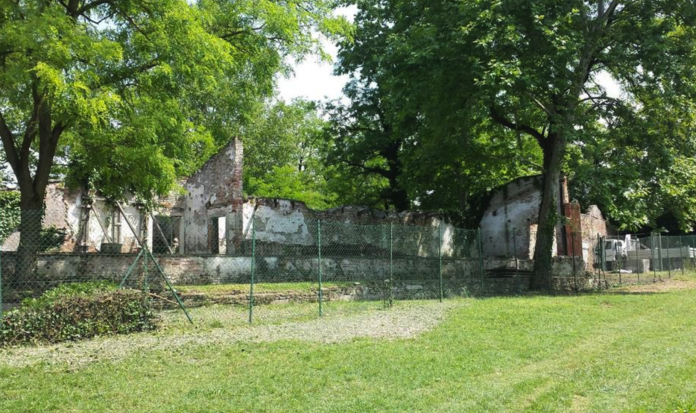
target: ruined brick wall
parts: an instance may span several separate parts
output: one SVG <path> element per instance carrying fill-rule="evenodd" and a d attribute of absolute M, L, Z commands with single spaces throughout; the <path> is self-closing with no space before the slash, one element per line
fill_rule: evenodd
<path fill-rule="evenodd" d="M 442 256 L 447 257 L 451 256 L 464 257 L 477 256 L 477 246 L 473 236 L 466 238 L 464 233 L 456 229 L 441 216 L 431 212 L 409 211 L 397 213 L 362 207 L 350 206 L 340 207 L 322 211 L 310 210 L 303 202 L 281 199 L 264 199 L 252 198 L 243 204 L 243 240 L 248 243 L 252 237 L 252 220 L 255 225 L 257 248 L 271 249 L 277 246 L 280 251 L 281 246 L 317 246 L 317 219 L 322 221 L 322 245 L 331 248 L 352 251 L 357 254 L 374 254 L 379 250 L 388 250 L 390 237 L 394 253 L 424 257 L 434 257 L 438 255 L 439 237 L 442 231 Z"/>
<path fill-rule="evenodd" d="M 504 257 L 533 258 L 537 235 L 539 210 L 542 194 L 542 176 L 518 178 L 494 192 L 485 211 L 480 224 L 482 233 L 482 247 L 484 257 Z M 570 202 L 567 186 L 567 180 L 564 176 L 559 184 L 558 215 L 567 218 L 557 225 L 552 243 L 552 256 L 580 255 L 581 243 L 578 234 L 582 228 L 578 204 Z"/>
<path fill-rule="evenodd" d="M 541 193 L 540 189 L 541 177 L 536 176 L 517 179 L 494 193 L 484 214 L 481 221 L 482 243 L 483 254 L 487 257 L 505 257 L 516 256 L 522 258 L 533 258 L 533 247 L 536 237 L 536 229 L 541 199 Z"/>
<path fill-rule="evenodd" d="M 592 269 L 595 261 L 595 255 L 593 250 L 596 244 L 598 236 L 607 236 L 607 225 L 606 221 L 603 217 L 601 212 L 596 205 L 592 205 L 587 209 L 586 213 L 581 215 L 582 238 L 583 258 L 584 261 L 588 270 Z"/>
<path fill-rule="evenodd" d="M 90 199 L 88 209 L 86 192 L 80 188 L 71 190 L 59 182 L 50 182 L 46 189 L 45 208 L 42 226 L 44 230 L 57 230 L 63 237 L 62 243 L 51 248 L 51 251 L 70 252 L 78 252 L 83 251 L 92 252 L 101 251 L 102 243 L 113 243 L 122 245 L 121 252 L 132 252 L 138 249 L 139 245 L 133 232 L 122 217 L 115 218 L 115 208 L 103 198 L 95 197 Z M 127 201 L 122 204 L 126 217 L 133 227 L 139 237 L 150 246 L 152 245 L 153 223 L 144 216 L 144 210 Z M 19 232 L 15 232 L 6 239 L 2 246 L 2 251 L 16 251 L 19 241 Z M 39 234 L 35 234 L 38 243 Z M 114 228 L 120 224 L 119 230 Z"/>
<path fill-rule="evenodd" d="M 241 213 L 242 191 L 242 171 L 243 149 L 241 141 L 236 138 L 222 150 L 205 163 L 203 167 L 188 179 L 185 185 L 186 192 L 184 210 L 184 250 L 188 253 L 205 253 L 217 250 L 219 253 L 221 248 L 228 252 L 227 248 L 233 246 L 235 234 L 239 232 L 238 217 Z M 212 219 L 217 220 L 213 225 Z"/>

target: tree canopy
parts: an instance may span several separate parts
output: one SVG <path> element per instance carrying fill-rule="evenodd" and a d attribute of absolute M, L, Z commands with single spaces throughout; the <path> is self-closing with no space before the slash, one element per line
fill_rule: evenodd
<path fill-rule="evenodd" d="M 585 179 L 583 186 L 588 196 L 604 199 L 614 217 L 628 223 L 649 221 L 648 206 L 623 216 L 621 212 L 632 206 L 649 205 L 658 194 L 669 195 L 664 201 L 693 193 L 688 175 L 693 156 L 693 107 L 696 83 L 692 80 L 696 67 L 696 9 L 691 2 L 672 0 L 555 1 L 487 0 L 437 2 L 392 0 L 354 2 L 360 7 L 355 19 L 355 34 L 342 44 L 340 69 L 378 85 L 393 104 L 392 120 L 418 123 L 417 134 L 408 136 L 414 147 L 450 148 L 449 141 L 462 148 L 462 168 L 479 172 L 489 166 L 489 160 L 508 162 L 508 167 L 497 164 L 490 170 L 524 174 L 536 169 L 545 175 L 535 256 L 535 286 L 541 287 L 549 273 L 553 232 L 557 220 L 558 184 L 562 169 L 578 165 L 578 180 Z M 453 170 L 446 157 L 428 158 L 419 151 L 412 156 L 444 176 Z M 614 177 L 617 187 L 608 179 L 594 189 L 583 166 L 599 165 L 597 176 Z M 625 92 L 620 96 L 610 96 L 599 80 L 600 75 L 613 78 Z M 689 205 L 671 204 L 688 223 L 694 216 Z M 536 163 L 535 151 L 540 155 L 541 164 L 528 170 L 527 165 Z M 680 176 L 686 180 L 681 188 L 673 182 Z M 620 185 L 624 185 L 620 197 L 613 197 Z M 475 144 L 485 135 L 491 141 Z"/>
<path fill-rule="evenodd" d="M 327 185 L 327 176 L 331 167 L 325 162 L 327 145 L 323 138 L 323 131 L 326 122 L 320 117 L 316 103 L 296 98 L 291 104 L 280 101 L 266 104 L 263 112 L 256 117 L 254 123 L 248 127 L 243 137 L 245 146 L 244 159 L 244 186 L 246 194 L 255 196 L 293 199 L 305 202 L 310 208 L 323 209 L 334 206 L 336 195 Z"/>
<path fill-rule="evenodd" d="M 29 1 L 3 2 L 0 7 L 0 123 L 3 150 L 20 187 L 23 208 L 41 208 L 43 191 L 56 158 L 61 157 L 70 163 L 69 175 L 76 181 L 95 180 L 105 194 L 118 197 L 127 188 L 145 199 L 171 190 L 176 177 L 190 173 L 218 147 L 243 129 L 262 100 L 272 94 L 276 74 L 288 70 L 283 59 L 290 55 L 299 56 L 320 51 L 312 30 L 331 34 L 341 29 L 342 21 L 330 17 L 328 3 L 323 1 L 243 1 L 203 0 L 188 3 L 183 0 L 134 1 L 99 0 Z"/>

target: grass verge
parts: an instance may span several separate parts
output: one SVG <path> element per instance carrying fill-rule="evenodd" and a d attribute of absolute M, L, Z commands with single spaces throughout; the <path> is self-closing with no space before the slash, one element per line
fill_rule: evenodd
<path fill-rule="evenodd" d="M 488 411 L 634 411 L 639 412 L 696 411 L 696 321 L 696 289 L 633 294 L 609 293 L 567 297 L 542 296 L 461 300 L 441 324 L 429 331 L 408 339 L 356 338 L 348 342 L 326 343 L 297 338 L 267 342 L 244 341 L 195 343 L 136 352 L 118 361 L 98 361 L 76 370 L 65 364 L 0 367 L 0 412 L 87 411 L 208 412 L 212 411 L 255 412 L 372 412 L 435 411 L 439 412 Z"/>

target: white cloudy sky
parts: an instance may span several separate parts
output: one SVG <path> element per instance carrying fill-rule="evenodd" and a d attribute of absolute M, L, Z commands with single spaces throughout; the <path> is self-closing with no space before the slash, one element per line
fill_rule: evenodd
<path fill-rule="evenodd" d="M 295 73 L 293 77 L 279 79 L 279 97 L 288 102 L 294 98 L 301 97 L 311 100 L 337 99 L 343 96 L 342 89 L 348 80 L 348 76 L 333 76 L 333 64 L 328 62 L 321 62 L 315 57 L 311 57 L 305 61 L 293 64 Z M 597 82 L 605 88 L 608 96 L 619 97 L 621 93 L 620 87 L 611 77 L 608 73 L 604 72 L 597 76 Z M 336 12 L 352 21 L 357 9 L 354 5 L 350 8 L 339 8 Z M 327 40 L 323 40 L 323 44 L 326 52 L 336 59 L 337 47 Z"/>
<path fill-rule="evenodd" d="M 287 79 L 283 78 L 279 79 L 279 94 L 281 99 L 289 101 L 297 97 L 303 97 L 307 99 L 314 100 L 335 99 L 343 96 L 342 89 L 349 77 L 345 76 L 333 76 L 333 63 L 327 62 L 320 62 L 317 57 L 311 57 L 302 62 L 294 64 L 295 76 Z M 335 11 L 335 13 L 345 16 L 348 20 L 352 21 L 357 9 L 354 5 L 348 8 L 341 8 Z M 337 47 L 329 41 L 324 39 L 323 44 L 324 49 L 335 60 L 337 52 Z"/>

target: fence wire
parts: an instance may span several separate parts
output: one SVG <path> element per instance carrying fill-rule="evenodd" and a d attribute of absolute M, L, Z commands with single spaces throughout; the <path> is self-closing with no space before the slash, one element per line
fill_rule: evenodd
<path fill-rule="evenodd" d="M 682 276 L 689 272 L 693 272 L 696 259 L 696 235 L 686 235 L 668 236 L 656 233 L 645 236 L 626 235 L 609 237 L 599 237 L 593 247 L 595 260 L 594 271 L 600 278 L 604 277 L 605 285 L 616 285 L 649 283 L 671 279 L 676 276 Z"/>
<path fill-rule="evenodd" d="M 254 323 L 273 323 L 387 308 L 400 301 L 425 299 L 442 300 L 455 296 L 517 294 L 529 289 L 533 265 L 529 238 L 513 227 L 500 245 L 505 247 L 505 256 L 484 258 L 480 230 L 463 229 L 447 224 L 407 224 L 395 222 L 361 224 L 307 218 L 286 228 L 286 223 L 255 215 L 243 218 L 241 235 L 229 240 L 227 223 L 213 219 L 217 226 L 208 231 L 209 252 L 189 253 L 184 248 L 182 217 L 156 216 L 134 205 L 116 206 L 111 213 L 103 207 L 100 214 L 87 206 L 74 213 L 72 226 L 64 227 L 41 211 L 25 211 L 19 219 L 0 212 L 0 301 L 4 310 L 15 307 L 26 298 L 36 297 L 58 285 L 99 281 L 143 291 L 166 320 L 175 324 L 193 322 L 214 327 L 221 327 Z M 573 231 L 562 246 L 568 255 L 556 270 L 566 275 L 549 277 L 551 287 L 576 291 L 590 287 L 657 281 L 693 270 L 696 256 L 696 236 L 598 237 L 592 244 Z"/>
<path fill-rule="evenodd" d="M 442 299 L 455 295 L 482 294 L 487 292 L 479 231 L 455 228 L 450 225 L 412 225 L 389 222 L 375 225 L 306 219 L 296 232 L 271 231 L 273 223 L 256 215 L 244 222 L 243 236 L 232 243 L 216 245 L 215 233 L 226 233 L 218 228 L 210 231 L 214 252 L 189 254 L 180 252 L 180 217 L 158 217 L 146 212 L 127 214 L 118 204 L 112 213 L 98 213 L 87 206 L 75 212 L 75 222 L 69 228 L 57 226 L 41 211 L 27 211 L 15 223 L 0 215 L 4 227 L 15 227 L 0 237 L 0 297 L 3 309 L 15 308 L 26 298 L 37 297 L 56 286 L 73 283 L 103 282 L 144 291 L 166 318 L 181 320 L 180 314 L 182 309 L 202 323 L 219 326 L 247 323 L 269 323 L 389 307 L 399 300 Z"/>

